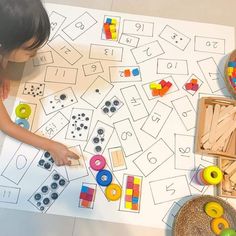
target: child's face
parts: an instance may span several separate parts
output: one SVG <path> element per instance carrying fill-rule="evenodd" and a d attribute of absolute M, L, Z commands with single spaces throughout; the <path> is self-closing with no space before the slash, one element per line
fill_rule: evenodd
<path fill-rule="evenodd" d="M 16 49 L 9 53 L 8 57 L 8 61 L 15 62 L 24 62 L 28 61 L 28 60 L 36 55 L 38 49 L 29 50 L 28 47 L 29 47 L 33 44 L 35 39 L 34 38 L 30 40 L 23 44 L 20 48 Z"/>

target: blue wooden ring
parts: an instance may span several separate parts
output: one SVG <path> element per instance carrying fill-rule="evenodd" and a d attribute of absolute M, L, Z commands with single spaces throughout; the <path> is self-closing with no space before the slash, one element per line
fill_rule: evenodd
<path fill-rule="evenodd" d="M 28 130 L 29 130 L 30 126 L 29 122 L 27 121 L 29 120 L 23 119 L 17 119 L 15 122 L 16 124 Z"/>
<path fill-rule="evenodd" d="M 106 170 L 101 170 L 97 173 L 96 178 L 96 180 L 99 185 L 102 186 L 107 186 L 111 184 L 112 180 L 112 175 L 110 171 Z"/>

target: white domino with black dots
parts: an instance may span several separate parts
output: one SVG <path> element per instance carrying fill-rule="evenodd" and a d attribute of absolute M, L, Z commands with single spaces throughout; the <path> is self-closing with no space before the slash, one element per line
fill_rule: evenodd
<path fill-rule="evenodd" d="M 50 153 L 46 151 L 47 152 L 44 152 L 41 158 L 38 163 L 38 166 L 46 170 L 50 171 L 52 168 L 54 164 L 54 161 Z"/>
<path fill-rule="evenodd" d="M 110 117 L 112 117 L 123 105 L 122 101 L 120 100 L 115 96 L 109 100 L 105 101 L 104 106 L 101 108 L 103 113 L 109 116 Z"/>
<path fill-rule="evenodd" d="M 57 199 L 64 190 L 69 183 L 69 181 L 56 171 L 54 170 L 44 182 L 35 192 L 30 198 L 29 201 L 32 204 L 40 211 L 42 212 L 46 212 Z"/>

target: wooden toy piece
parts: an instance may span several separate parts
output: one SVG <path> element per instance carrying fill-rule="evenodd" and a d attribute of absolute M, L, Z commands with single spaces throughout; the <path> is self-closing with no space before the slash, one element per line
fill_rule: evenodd
<path fill-rule="evenodd" d="M 207 215 L 213 218 L 217 218 L 221 217 L 224 213 L 224 209 L 223 208 L 219 203 L 215 202 L 209 202 L 205 205 L 204 209 Z"/>
<path fill-rule="evenodd" d="M 230 137 L 226 140 L 225 145 L 223 149 L 223 151 L 229 153 L 230 155 L 234 155 L 235 153 L 236 136 L 236 130 L 234 130 Z"/>
<path fill-rule="evenodd" d="M 172 83 L 168 81 L 165 85 L 165 87 L 171 88 L 172 87 Z"/>
<path fill-rule="evenodd" d="M 234 183 L 235 185 L 236 183 L 236 170 L 233 171 L 235 171 L 233 175 L 230 177 L 230 181 Z"/>
<path fill-rule="evenodd" d="M 224 175 L 222 183 L 222 188 L 225 193 L 232 193 L 232 185 L 228 175 Z"/>
<path fill-rule="evenodd" d="M 160 90 L 159 89 L 159 94 L 162 98 L 169 90 L 169 87 L 165 86 L 163 86 L 165 87 Z"/>
<path fill-rule="evenodd" d="M 27 121 L 29 120 L 23 119 L 17 119 L 15 122 L 16 124 L 28 130 L 29 130 L 30 126 L 29 122 Z"/>
<path fill-rule="evenodd" d="M 106 21 L 106 23 L 111 24 L 112 23 L 112 19 L 111 18 L 107 18 Z"/>
<path fill-rule="evenodd" d="M 205 168 L 204 167 L 203 173 L 203 177 L 206 182 L 210 185 L 215 185 L 219 184 L 222 180 L 223 178 L 223 174 L 221 170 L 220 170 L 218 166 L 209 166 Z"/>
<path fill-rule="evenodd" d="M 117 20 L 113 18 L 112 17 L 111 24 L 113 25 L 117 25 Z"/>
<path fill-rule="evenodd" d="M 190 83 L 194 84 L 198 84 L 198 80 L 196 79 L 191 79 Z"/>
<path fill-rule="evenodd" d="M 81 205 L 82 206 L 86 208 L 89 208 L 91 203 L 91 202 L 86 200 L 82 200 Z"/>
<path fill-rule="evenodd" d="M 219 119 L 218 122 L 220 122 L 230 116 L 236 112 L 236 106 L 230 106 L 228 107 L 221 112 L 220 113 Z"/>
<path fill-rule="evenodd" d="M 116 201 L 120 199 L 121 197 L 122 191 L 120 186 L 116 184 L 110 184 L 110 185 L 106 187 L 105 194 L 108 200 L 112 201 Z"/>
<path fill-rule="evenodd" d="M 113 165 L 115 167 L 120 167 L 125 165 L 125 160 L 124 155 L 122 151 L 123 150 L 117 150 L 115 151 L 114 151 L 111 153 Z"/>
<path fill-rule="evenodd" d="M 114 40 L 117 40 L 117 32 L 112 32 L 111 34 L 111 38 Z"/>
<path fill-rule="evenodd" d="M 205 123 L 204 128 L 204 135 L 208 133 L 210 130 L 211 125 L 212 121 L 213 113 L 213 105 L 208 105 L 207 109 L 206 110 L 205 121 L 204 125 Z M 209 138 L 209 135 L 208 136 Z"/>
<path fill-rule="evenodd" d="M 152 91 L 152 96 L 159 96 L 160 95 L 160 91 L 162 90 L 154 89 Z"/>
<path fill-rule="evenodd" d="M 140 73 L 139 69 L 137 68 L 133 69 L 132 72 L 133 76 L 138 76 Z"/>
<path fill-rule="evenodd" d="M 196 91 L 194 92 L 198 91 L 199 87 L 199 85 L 197 84 L 193 84 L 192 87 L 192 91 Z"/>
<path fill-rule="evenodd" d="M 232 126 L 231 124 L 233 121 L 233 115 L 230 117 L 229 117 L 221 122 L 219 123 L 218 124 L 216 128 L 215 139 L 217 140 L 224 134 L 225 130 L 227 130 Z M 204 144 L 208 141 L 210 133 L 210 132 L 206 134 L 202 137 L 201 142 Z M 208 144 L 206 144 L 210 147 L 208 148 L 212 148 L 212 147 L 215 143 L 210 145 L 208 142 Z"/>
<path fill-rule="evenodd" d="M 112 35 L 110 31 L 105 33 L 106 37 L 106 39 L 112 39 Z"/>
<path fill-rule="evenodd" d="M 188 90 L 192 90 L 193 84 L 191 83 L 186 83 L 185 85 L 185 89 Z"/>
<path fill-rule="evenodd" d="M 124 70 L 124 73 L 125 77 L 130 77 L 131 75 L 131 71 L 129 69 L 125 69 L 127 70 Z"/>
<path fill-rule="evenodd" d="M 105 158 L 101 155 L 94 155 L 90 160 L 90 166 L 93 170 L 98 171 L 102 170 L 106 166 L 106 162 Z"/>
<path fill-rule="evenodd" d="M 221 166 L 220 167 L 223 172 L 226 171 L 224 170 L 234 162 L 232 161 L 227 159 L 223 159 L 222 161 L 221 159 Z"/>
<path fill-rule="evenodd" d="M 219 235 L 220 235 L 223 230 L 229 228 L 230 226 L 228 222 L 225 218 L 221 217 L 219 218 L 214 218 L 211 222 L 211 230 L 212 230 L 214 234 Z"/>
<path fill-rule="evenodd" d="M 214 110 L 212 122 L 209 136 L 209 141 L 211 144 L 215 143 L 216 139 L 215 138 L 215 134 L 218 121 L 218 120 L 220 113 L 220 105 L 218 104 L 216 104 L 214 108 Z"/>
<path fill-rule="evenodd" d="M 162 81 L 158 84 L 161 84 L 162 88 L 166 85 L 166 81 L 164 80 L 160 80 Z"/>
<path fill-rule="evenodd" d="M 27 104 L 20 104 L 16 107 L 15 112 L 16 116 L 22 119 L 26 119 L 29 118 L 30 114 L 31 116 L 31 107 Z"/>
<path fill-rule="evenodd" d="M 152 82 L 152 83 L 149 84 L 149 88 L 152 89 L 157 89 L 157 83 Z"/>
<path fill-rule="evenodd" d="M 225 169 L 224 172 L 229 175 L 230 175 L 230 176 L 236 172 L 236 161 L 234 161 L 231 165 L 227 166 L 229 167 Z"/>
<path fill-rule="evenodd" d="M 236 120 L 235 117 L 233 121 L 235 122 L 230 126 L 230 128 L 229 129 L 225 131 L 225 132 L 217 141 L 212 147 L 212 150 L 218 150 L 218 147 L 224 144 L 224 142 L 231 134 L 235 129 L 236 127 Z"/>
<path fill-rule="evenodd" d="M 108 23 L 104 23 L 103 29 L 104 27 L 104 32 L 110 32 L 110 25 Z"/>
<path fill-rule="evenodd" d="M 116 26 L 114 25 L 109 25 L 109 29 L 111 33 L 117 32 L 116 31 Z"/>
<path fill-rule="evenodd" d="M 220 236 L 236 236 L 236 230 L 234 229 L 229 228 L 227 229 L 222 230 L 222 233 L 221 231 Z"/>

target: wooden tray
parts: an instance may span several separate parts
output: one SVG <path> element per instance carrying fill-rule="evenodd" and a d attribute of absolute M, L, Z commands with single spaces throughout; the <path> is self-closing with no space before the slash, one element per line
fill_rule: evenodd
<path fill-rule="evenodd" d="M 230 93 L 233 97 L 235 100 L 236 98 L 236 92 L 230 82 L 228 74 L 228 69 L 227 71 L 228 66 L 228 62 L 231 61 L 235 61 L 236 57 L 236 50 L 232 51 L 228 58 L 226 62 L 225 67 L 224 74 L 225 72 L 224 80 L 227 88 Z"/>
<path fill-rule="evenodd" d="M 236 210 L 229 204 L 225 201 L 220 198 L 206 195 L 204 196 L 197 197 L 191 200 L 184 204 L 176 216 L 173 229 L 173 235 L 176 236 L 216 236 L 211 230 L 210 225 L 212 218 L 207 215 L 204 211 L 204 205 L 209 202 L 215 201 L 221 204 L 224 209 L 224 218 L 228 220 L 231 228 L 236 228 Z"/>
<path fill-rule="evenodd" d="M 213 105 L 218 104 L 224 106 L 226 106 L 231 105 L 236 106 L 236 100 L 226 98 L 218 97 L 204 97 L 199 100 L 198 106 L 198 110 L 197 125 L 195 139 L 195 152 L 198 154 L 203 155 L 207 155 L 217 157 L 225 157 L 232 158 L 236 159 L 236 143 L 230 141 L 230 145 L 225 152 L 221 151 L 218 151 L 208 150 L 201 147 L 201 139 L 204 134 L 204 128 L 206 120 L 206 109 L 208 105 Z"/>

